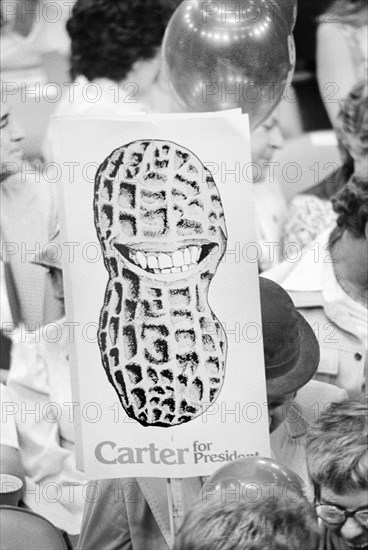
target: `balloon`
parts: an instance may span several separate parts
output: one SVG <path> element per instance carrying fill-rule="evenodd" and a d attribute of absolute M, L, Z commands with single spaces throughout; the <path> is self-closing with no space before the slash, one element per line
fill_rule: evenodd
<path fill-rule="evenodd" d="M 215 500 L 216 499 L 226 502 L 245 500 L 251 502 L 256 502 L 262 497 L 290 499 L 288 501 L 297 500 L 303 492 L 303 481 L 297 474 L 280 463 L 270 458 L 256 457 L 245 457 L 231 462 L 220 468 L 207 480 L 202 489 L 202 497 L 203 501 Z"/>
<path fill-rule="evenodd" d="M 287 24 L 291 32 L 292 32 L 294 28 L 296 23 L 297 13 L 297 0 L 271 0 L 274 1 L 277 7 L 281 12 L 283 17 Z"/>
<path fill-rule="evenodd" d="M 220 2 L 205 2 L 201 0 L 186 0 L 178 8 L 171 19 L 167 28 L 163 45 L 163 71 L 184 111 L 206 112 L 239 108 L 244 112 L 249 114 L 252 128 L 257 125 L 269 116 L 281 99 L 286 85 L 292 77 L 295 61 L 292 36 L 280 11 L 267 0 L 248 0 Z"/>

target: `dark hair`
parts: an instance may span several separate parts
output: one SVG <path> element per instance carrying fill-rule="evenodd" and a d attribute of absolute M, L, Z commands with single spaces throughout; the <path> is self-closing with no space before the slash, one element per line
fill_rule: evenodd
<path fill-rule="evenodd" d="M 368 221 L 368 175 L 364 178 L 356 176 L 352 176 L 348 183 L 332 198 L 333 209 L 338 214 L 337 223 L 338 228 L 349 230 L 355 237 L 359 238 L 363 236 L 365 232 L 365 228 Z"/>
<path fill-rule="evenodd" d="M 73 8 L 71 17 L 67 23 L 67 28 L 71 41 L 71 67 L 70 72 L 73 79 L 80 75 L 84 75 L 90 81 L 100 77 L 104 77 L 118 82 L 124 79 L 138 60 L 148 60 L 154 57 L 161 45 L 166 27 L 180 0 L 77 0 Z"/>
<path fill-rule="evenodd" d="M 214 501 L 207 503 L 200 501 L 189 511 L 179 532 L 175 542 L 174 550 L 297 550 L 317 550 L 319 541 L 318 527 L 314 511 L 310 504 L 306 500 L 304 496 L 295 501 L 287 501 L 286 499 L 264 498 L 256 502 L 241 501 L 224 503 L 220 501 Z"/>
<path fill-rule="evenodd" d="M 322 487 L 331 490 L 337 495 L 353 491 L 368 489 L 368 453 L 367 449 L 368 427 L 368 404 L 366 400 L 359 401 L 345 400 L 346 401 L 331 404 L 326 410 L 322 412 L 318 420 L 309 428 L 305 442 L 309 475 L 318 495 Z"/>

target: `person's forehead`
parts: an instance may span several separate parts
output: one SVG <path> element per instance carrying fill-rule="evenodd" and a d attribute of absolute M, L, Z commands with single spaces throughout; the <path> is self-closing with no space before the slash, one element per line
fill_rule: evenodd
<path fill-rule="evenodd" d="M 331 489 L 325 488 L 321 488 L 321 502 L 329 504 L 335 504 L 347 510 L 353 510 L 364 507 L 368 506 L 368 491 L 364 489 L 360 490 L 345 492 L 347 493 L 338 494 L 334 493 Z"/>

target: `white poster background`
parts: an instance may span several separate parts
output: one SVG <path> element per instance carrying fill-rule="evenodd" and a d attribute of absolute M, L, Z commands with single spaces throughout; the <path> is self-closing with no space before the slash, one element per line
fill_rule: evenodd
<path fill-rule="evenodd" d="M 76 415 L 76 445 L 78 465 L 89 478 L 140 477 L 184 477 L 210 475 L 226 462 L 247 455 L 270 456 L 260 312 L 257 255 L 255 240 L 248 117 L 233 111 L 221 114 L 126 117 L 118 120 L 84 119 L 69 117 L 53 117 L 53 134 L 55 160 L 63 169 L 63 183 L 60 187 L 61 229 L 67 318 L 70 325 L 72 384 Z M 125 144 L 142 139 L 161 139 L 174 142 L 191 150 L 212 173 L 221 196 L 228 235 L 227 250 L 210 285 L 208 302 L 226 332 L 228 344 L 225 380 L 216 402 L 203 414 L 187 423 L 171 427 L 144 427 L 126 415 L 103 368 L 96 333 L 108 278 L 96 232 L 93 215 L 94 177 L 98 167 L 113 150 Z"/>

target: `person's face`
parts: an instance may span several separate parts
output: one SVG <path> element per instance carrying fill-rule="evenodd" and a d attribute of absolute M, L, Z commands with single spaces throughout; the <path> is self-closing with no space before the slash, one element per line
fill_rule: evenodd
<path fill-rule="evenodd" d="M 272 433 L 283 423 L 287 416 L 288 407 L 291 403 L 295 397 L 296 393 L 290 393 L 277 397 L 273 397 L 267 396 L 268 407 L 269 423 L 269 432 Z"/>
<path fill-rule="evenodd" d="M 264 178 L 267 170 L 267 163 L 272 160 L 275 150 L 281 149 L 284 142 L 279 125 L 277 116 L 274 112 L 269 118 L 251 132 L 251 148 L 253 168 L 253 181 L 256 182 Z"/>
<path fill-rule="evenodd" d="M 337 526 L 326 522 L 324 522 L 330 533 L 334 548 L 344 550 L 368 550 L 368 528 L 363 526 L 353 517 L 348 517 L 344 523 Z M 326 488 L 322 488 L 321 493 L 320 504 L 326 504 L 335 505 L 347 511 L 353 511 L 362 508 L 368 508 L 368 492 L 364 490 L 355 491 L 341 495 L 335 495 Z"/>
<path fill-rule="evenodd" d="M 9 110 L 9 106 L 5 103 L 1 101 L 1 119 L 0 126 L 1 148 L 1 174 L 3 177 L 16 172 L 20 169 L 20 164 L 22 159 L 23 151 L 21 143 L 24 137 L 23 133 Z"/>

